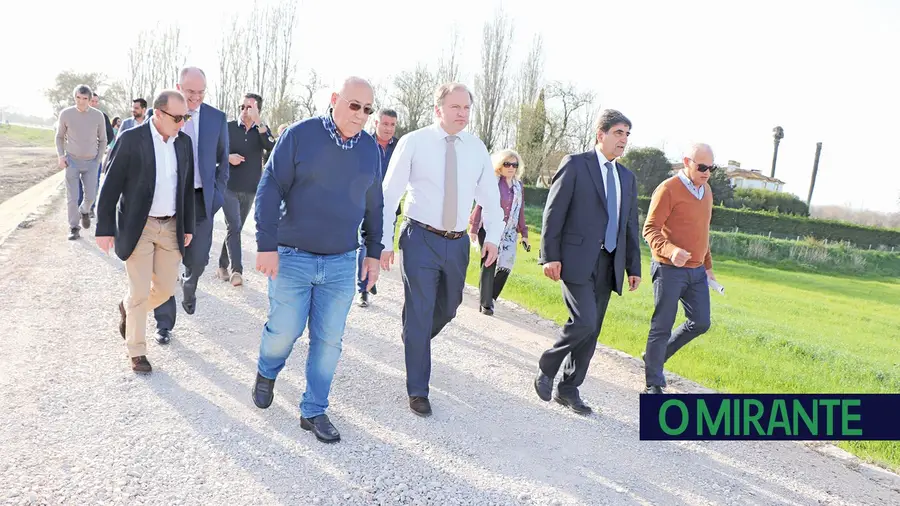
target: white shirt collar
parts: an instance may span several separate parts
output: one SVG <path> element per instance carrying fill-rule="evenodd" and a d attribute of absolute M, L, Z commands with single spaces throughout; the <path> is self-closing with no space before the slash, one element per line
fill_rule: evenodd
<path fill-rule="evenodd" d="M 160 141 L 169 144 L 173 144 L 176 136 L 170 136 L 168 140 L 164 140 L 162 134 L 158 130 L 156 126 L 154 121 L 150 120 L 150 127 L 152 135 Z"/>
<path fill-rule="evenodd" d="M 441 125 L 439 120 L 433 124 L 434 131 L 436 131 L 440 139 L 444 139 L 450 135 Z M 456 134 L 457 140 L 463 141 L 464 137 L 465 129 Z"/>
<path fill-rule="evenodd" d="M 613 164 L 614 168 L 616 164 L 616 159 L 610 160 L 607 159 L 605 154 L 602 153 L 598 144 L 598 146 L 595 146 L 595 151 L 598 157 L 599 162 L 605 169 L 605 163 L 609 162 Z"/>

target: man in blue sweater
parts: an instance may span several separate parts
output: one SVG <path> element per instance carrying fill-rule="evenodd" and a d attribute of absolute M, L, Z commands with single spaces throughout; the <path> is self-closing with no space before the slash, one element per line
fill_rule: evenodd
<path fill-rule="evenodd" d="M 313 432 L 321 442 L 338 442 L 341 437 L 325 413 L 332 381 L 342 348 L 342 337 L 356 288 L 356 257 L 360 223 L 365 234 L 367 257 L 360 277 L 368 280 L 368 288 L 375 284 L 379 275 L 383 228 L 383 200 L 379 149 L 373 137 L 362 129 L 373 110 L 373 92 L 369 82 L 352 76 L 345 81 L 340 91 L 332 94 L 329 113 L 293 124 L 282 134 L 267 163 L 256 193 L 257 269 L 268 277 L 269 314 L 262 332 L 257 377 L 252 394 L 255 405 L 266 409 L 273 400 L 275 379 L 284 366 L 296 341 L 308 324 L 310 341 L 306 369 L 307 388 L 300 404 L 302 428 Z"/>

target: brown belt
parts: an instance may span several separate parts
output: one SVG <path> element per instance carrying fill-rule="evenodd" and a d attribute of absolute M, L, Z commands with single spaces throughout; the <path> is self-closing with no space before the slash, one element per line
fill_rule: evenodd
<path fill-rule="evenodd" d="M 417 221 L 407 217 L 406 219 L 410 222 L 428 231 L 446 238 L 454 240 L 463 237 L 465 232 L 444 231 L 435 228 L 431 226 Z"/>

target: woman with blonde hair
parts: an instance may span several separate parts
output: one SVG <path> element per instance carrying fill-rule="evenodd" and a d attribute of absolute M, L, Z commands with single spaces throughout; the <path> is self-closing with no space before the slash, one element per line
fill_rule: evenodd
<path fill-rule="evenodd" d="M 493 315 L 495 301 L 499 296 L 515 263 L 518 233 L 522 235 L 522 243 L 526 251 L 530 250 L 527 227 L 524 214 L 524 189 L 520 178 L 524 168 L 520 155 L 514 150 L 506 149 L 495 153 L 491 156 L 498 182 L 504 214 L 505 227 L 498 246 L 499 256 L 491 266 L 485 268 L 483 257 L 481 262 L 480 295 L 481 312 L 486 315 Z M 470 238 L 473 244 L 477 241 L 482 248 L 485 236 L 481 218 L 482 206 L 476 206 L 470 217 Z"/>

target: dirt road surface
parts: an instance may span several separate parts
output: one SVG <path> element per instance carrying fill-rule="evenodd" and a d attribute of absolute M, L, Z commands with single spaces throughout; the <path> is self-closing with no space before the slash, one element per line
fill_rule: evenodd
<path fill-rule="evenodd" d="M 589 505 L 618 504 L 877 505 L 900 504 L 896 483 L 860 466 L 791 442 L 640 442 L 638 435 L 638 392 L 643 381 L 639 363 L 601 346 L 582 391 L 586 401 L 603 411 L 585 418 L 537 398 L 531 384 L 539 353 L 553 341 L 553 325 L 504 302 L 493 319 L 479 314 L 471 289 L 455 321 L 433 341 L 432 418 L 420 420 L 407 409 L 402 345 L 399 337 L 402 289 L 396 269 L 383 277 L 371 308 L 352 308 L 328 412 L 344 438 L 338 445 L 323 445 L 300 428 L 298 405 L 305 383 L 306 336 L 301 338 L 276 384 L 274 405 L 266 411 L 255 408 L 250 397 L 260 337 L 267 311 L 266 282 L 254 269 L 253 222 L 244 227 L 245 287 L 235 288 L 211 276 L 225 232 L 220 213 L 210 266 L 201 281 L 196 315 L 179 314 L 172 342 L 165 347 L 149 342 L 150 377 L 132 373 L 117 328 L 117 304 L 126 290 L 122 262 L 98 250 L 89 231 L 79 241 L 67 241 L 63 199 L 58 189 L 46 215 L 15 231 L 0 247 L 0 299 L 3 335 L 0 346 L 0 504 L 175 504 L 268 505 L 278 504 Z"/>

